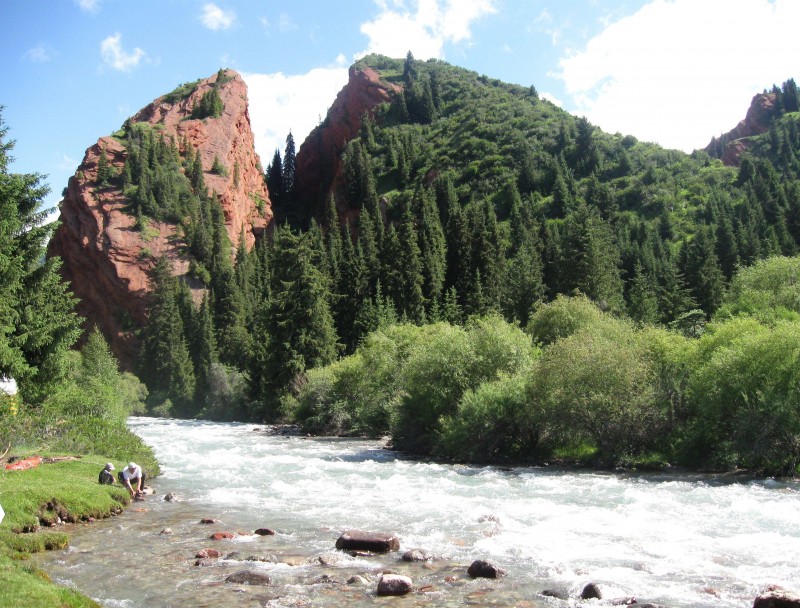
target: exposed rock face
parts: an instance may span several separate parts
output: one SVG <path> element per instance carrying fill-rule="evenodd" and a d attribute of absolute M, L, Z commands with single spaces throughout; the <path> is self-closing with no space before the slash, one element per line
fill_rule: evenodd
<path fill-rule="evenodd" d="M 774 92 L 764 94 L 758 94 L 753 97 L 745 118 L 733 129 L 719 138 L 724 146 L 721 158 L 724 164 L 731 166 L 738 166 L 742 155 L 749 147 L 748 137 L 761 134 L 768 130 L 773 117 L 776 99 Z M 710 153 L 714 154 L 714 147 L 719 145 L 719 141 L 713 141 L 704 150 Z"/>
<path fill-rule="evenodd" d="M 98 162 L 103 148 L 113 171 L 121 172 L 127 155 L 124 145 L 112 137 L 103 137 L 89 149 L 74 176 L 70 178 L 65 197 L 61 204 L 60 225 L 51 241 L 48 254 L 63 257 L 62 273 L 79 299 L 78 312 L 102 331 L 123 366 L 130 369 L 137 350 L 132 329 L 144 323 L 149 285 L 147 273 L 156 257 L 165 256 L 171 260 L 176 274 L 186 274 L 189 260 L 179 254 L 182 244 L 172 224 L 151 222 L 152 234 L 145 235 L 134 229 L 135 219 L 123 211 L 126 201 L 118 186 L 103 188 L 98 184 Z M 243 231 L 247 246 L 251 248 L 256 234 L 264 230 L 272 217 L 271 206 L 259 159 L 255 151 L 248 109 L 246 84 L 236 72 L 229 70 L 225 74 L 227 81 L 219 85 L 218 90 L 224 108 L 220 118 L 190 119 L 191 109 L 217 81 L 217 74 L 200 82 L 187 98 L 169 103 L 162 96 L 137 113 L 130 121 L 164 125 L 162 132 L 180 144 L 185 138 L 200 154 L 207 188 L 216 192 L 224 211 L 226 227 L 233 244 L 237 244 Z M 210 172 L 215 156 L 228 170 L 227 177 Z"/>
<path fill-rule="evenodd" d="M 297 188 L 298 199 L 315 203 L 315 209 L 321 208 L 341 171 L 341 155 L 346 143 L 357 135 L 361 127 L 361 119 L 365 113 L 373 114 L 376 107 L 381 104 L 391 102 L 395 93 L 401 91 L 402 87 L 381 80 L 377 72 L 370 68 L 358 68 L 351 66 L 348 84 L 340 91 L 330 109 L 324 122 L 312 131 L 301 146 L 296 158 Z"/>

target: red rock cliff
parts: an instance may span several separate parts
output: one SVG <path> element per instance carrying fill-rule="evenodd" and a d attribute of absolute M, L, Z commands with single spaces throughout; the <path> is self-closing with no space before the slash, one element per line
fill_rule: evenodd
<path fill-rule="evenodd" d="M 714 147 L 719 145 L 721 139 L 723 146 L 721 157 L 723 163 L 730 166 L 738 166 L 742 154 L 751 146 L 747 138 L 764 133 L 768 130 L 774 114 L 775 98 L 775 93 L 766 93 L 764 94 L 757 94 L 753 97 L 745 118 L 741 121 L 730 131 L 722 135 L 719 140 L 713 141 L 704 150 L 714 155 Z"/>
<path fill-rule="evenodd" d="M 311 202 L 315 209 L 320 210 L 341 170 L 341 154 L 347 142 L 357 135 L 361 127 L 361 118 L 366 113 L 372 114 L 377 106 L 391 101 L 395 93 L 403 89 L 398 86 L 381 80 L 377 72 L 368 67 L 362 68 L 351 65 L 348 83 L 338 94 L 327 114 L 325 121 L 311 132 L 301 146 L 296 158 L 297 190 L 298 199 Z"/>
<path fill-rule="evenodd" d="M 63 274 L 80 300 L 77 311 L 86 318 L 88 327 L 96 325 L 103 333 L 124 367 L 131 368 L 137 349 L 132 329 L 144 323 L 149 287 L 148 272 L 155 257 L 166 256 L 171 259 L 176 275 L 184 275 L 188 269 L 188 259 L 180 254 L 184 244 L 175 225 L 151 221 L 151 230 L 144 234 L 134 229 L 135 219 L 123 210 L 126 202 L 119 187 L 101 188 L 97 182 L 98 164 L 102 147 L 113 169 L 121 172 L 127 153 L 124 145 L 112 137 L 103 137 L 86 151 L 83 161 L 69 182 L 64 200 L 60 204 L 60 225 L 51 241 L 48 254 L 63 258 Z M 131 121 L 164 125 L 163 133 L 181 143 L 185 137 L 201 155 L 206 187 L 217 194 L 223 208 L 229 236 L 235 247 L 243 231 L 248 249 L 254 243 L 255 235 L 264 230 L 272 217 L 271 206 L 259 158 L 255 152 L 249 115 L 246 84 L 236 72 L 229 70 L 224 75 L 229 79 L 217 87 L 224 109 L 220 118 L 189 119 L 193 107 L 217 80 L 217 74 L 200 82 L 187 98 L 168 104 L 162 96 L 137 113 Z M 215 156 L 229 169 L 227 177 L 209 172 Z M 238 165 L 238 180 L 234 179 L 234 167 Z"/>

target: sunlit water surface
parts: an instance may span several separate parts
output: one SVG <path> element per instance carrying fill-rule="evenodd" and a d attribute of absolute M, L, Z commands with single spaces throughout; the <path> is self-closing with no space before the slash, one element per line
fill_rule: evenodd
<path fill-rule="evenodd" d="M 724 480 L 701 476 L 608 474 L 531 468 L 472 467 L 406 460 L 374 441 L 270 436 L 259 426 L 132 417 L 129 426 L 153 447 L 164 472 L 151 482 L 156 495 L 131 505 L 123 515 L 75 528 L 69 549 L 37 558 L 56 581 L 76 587 L 106 607 L 374 606 L 402 601 L 404 606 L 573 606 L 585 583 L 597 582 L 608 599 L 629 596 L 667 606 L 752 606 L 754 597 L 770 583 L 793 588 L 800 579 L 800 486 L 796 482 Z M 336 538 L 347 528 L 398 534 L 402 551 L 378 557 L 353 557 L 334 550 Z M 377 575 L 389 570 L 412 577 L 416 591 L 406 600 L 375 597 Z M 500 580 L 470 579 L 465 570 L 474 559 L 486 559 L 509 572 Z M 226 575 L 244 569 L 267 573 L 273 579 L 270 586 L 244 586 L 224 582 Z M 219 549 L 224 556 L 237 551 L 239 556 L 196 567 L 195 553 L 206 546 Z M 436 561 L 408 564 L 399 560 L 401 553 L 418 547 L 437 557 Z M 544 588 L 568 591 L 572 600 L 561 602 L 538 595 Z M 223 530 L 241 533 L 232 540 L 209 541 L 210 533 Z M 278 531 L 275 536 L 255 536 L 251 532 L 264 526 Z M 369 585 L 346 583 L 356 573 L 368 579 Z M 221 523 L 201 526 L 200 518 L 217 518 Z M 177 503 L 162 500 L 169 491 L 177 495 Z M 269 561 L 245 560 L 256 555 Z"/>

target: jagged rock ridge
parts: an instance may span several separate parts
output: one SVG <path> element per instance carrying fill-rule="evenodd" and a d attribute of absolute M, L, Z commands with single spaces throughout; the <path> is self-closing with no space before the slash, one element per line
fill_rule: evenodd
<path fill-rule="evenodd" d="M 729 166 L 738 166 L 743 153 L 749 149 L 751 141 L 747 138 L 764 133 L 768 130 L 774 114 L 776 97 L 774 93 L 761 93 L 754 96 L 744 119 L 737 124 L 732 130 L 722 135 L 718 138 L 714 138 L 704 150 L 709 153 L 722 159 L 723 163 Z"/>
<path fill-rule="evenodd" d="M 102 331 L 123 366 L 131 368 L 137 349 L 133 329 L 144 324 L 149 287 L 148 272 L 154 259 L 164 255 L 171 260 L 176 275 L 186 274 L 189 264 L 179 232 L 174 224 L 151 221 L 147 235 L 135 229 L 135 218 L 125 211 L 126 200 L 119 187 L 102 188 L 98 183 L 98 164 L 103 149 L 113 171 L 122 172 L 127 154 L 124 144 L 113 137 L 102 137 L 88 149 L 81 164 L 70 180 L 60 207 L 60 225 L 50 244 L 48 253 L 63 258 L 63 274 L 80 300 L 77 311 L 86 318 L 88 326 L 96 326 Z M 176 100 L 171 96 L 160 97 L 133 116 L 130 121 L 158 124 L 164 135 L 173 137 L 177 143 L 188 142 L 201 155 L 206 187 L 216 193 L 224 212 L 226 228 L 234 247 L 243 233 L 248 248 L 252 246 L 256 235 L 264 231 L 272 216 L 270 199 L 265 185 L 261 163 L 255 149 L 249 114 L 246 85 L 238 73 L 228 69 L 201 81 L 188 94 Z M 192 109 L 209 89 L 215 86 L 220 75 L 224 78 L 216 87 L 224 106 L 220 118 L 191 119 Z M 227 175 L 212 174 L 211 169 L 215 156 L 228 168 L 238 167 L 238 171 L 229 170 Z"/>

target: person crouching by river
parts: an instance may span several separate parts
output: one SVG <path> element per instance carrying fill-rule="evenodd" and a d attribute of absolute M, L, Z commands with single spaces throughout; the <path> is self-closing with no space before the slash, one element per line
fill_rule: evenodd
<path fill-rule="evenodd" d="M 115 480 L 112 471 L 114 471 L 114 465 L 110 462 L 105 465 L 103 470 L 99 474 L 98 480 L 100 484 L 113 485 Z"/>
<path fill-rule="evenodd" d="M 118 478 L 120 482 L 126 487 L 131 494 L 131 498 L 138 498 L 143 495 L 144 483 L 147 476 L 140 466 L 133 462 L 130 462 L 127 467 L 120 471 Z"/>

